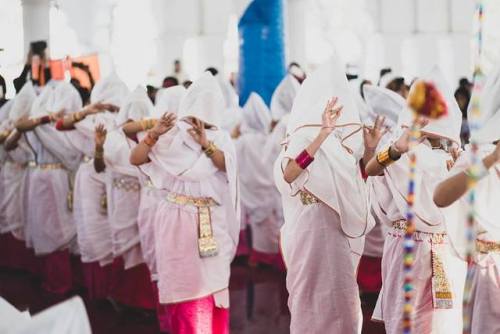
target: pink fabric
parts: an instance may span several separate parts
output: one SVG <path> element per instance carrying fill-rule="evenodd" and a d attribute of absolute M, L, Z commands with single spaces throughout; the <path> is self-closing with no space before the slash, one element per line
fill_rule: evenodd
<path fill-rule="evenodd" d="M 157 298 L 156 299 L 157 304 L 156 305 L 156 311 L 159 328 L 161 332 L 168 333 L 170 332 L 170 318 L 167 310 L 167 306 L 166 304 L 162 304 L 159 302 L 158 295 L 158 290 L 157 283 L 155 282 L 151 282 L 152 287 L 154 294 Z"/>
<path fill-rule="evenodd" d="M 32 250 L 26 248 L 24 241 L 18 239 L 11 233 L 7 233 L 3 234 L 0 234 L 0 266 L 8 268 L 23 270 L 36 274 L 40 274 L 40 259 L 35 256 Z"/>
<path fill-rule="evenodd" d="M 113 273 L 112 284 L 110 292 L 110 297 L 123 304 L 133 307 L 155 310 L 157 306 L 157 295 L 152 287 L 150 279 L 150 273 L 146 265 L 144 264 L 139 265 L 127 270 L 124 269 L 123 259 L 116 259 L 113 263 Z"/>
<path fill-rule="evenodd" d="M 210 296 L 200 299 L 173 304 L 167 304 L 166 307 L 169 314 L 172 334 L 193 334 L 197 333 L 210 334 L 229 334 L 229 309 L 215 307 L 214 296 Z"/>
<path fill-rule="evenodd" d="M 379 292 L 382 286 L 381 265 L 382 257 L 374 257 L 363 255 L 360 260 L 358 269 L 357 280 L 359 287 L 362 292 L 375 293 Z"/>
<path fill-rule="evenodd" d="M 491 254 L 479 254 L 478 263 L 476 266 L 475 273 L 473 280 L 472 299 L 471 305 L 473 309 L 471 317 L 471 333 L 500 333 L 500 269 L 500 254 L 489 253 Z"/>
<path fill-rule="evenodd" d="M 42 286 L 46 291 L 57 294 L 65 294 L 71 290 L 73 286 L 73 280 L 71 268 L 70 255 L 68 250 L 62 250 L 53 252 L 47 255 L 43 256 L 42 261 L 43 261 L 42 278 L 43 281 Z"/>
<path fill-rule="evenodd" d="M 287 220 L 282 229 L 281 239 L 283 255 L 287 268 L 286 286 L 289 292 L 288 304 L 291 315 L 290 333 L 357 333 L 361 328 L 362 323 L 361 306 L 356 278 L 356 266 L 353 260 L 354 255 L 349 240 L 342 231 L 338 214 L 327 206 L 323 204 L 299 205 L 293 220 Z"/>
<path fill-rule="evenodd" d="M 286 269 L 281 253 L 270 253 L 260 252 L 256 250 L 252 249 L 250 255 L 249 263 L 253 263 L 258 264 L 266 264 L 272 266 L 281 271 L 285 273 Z"/>
<path fill-rule="evenodd" d="M 248 233 L 246 229 L 241 229 L 239 235 L 239 240 L 236 253 L 236 256 L 248 256 L 250 253 L 250 248 L 248 242 Z"/>
<path fill-rule="evenodd" d="M 412 273 L 414 278 L 414 297 L 413 301 L 414 313 L 414 333 L 430 334 L 443 333 L 462 333 L 462 300 L 466 268 L 465 263 L 455 256 L 447 242 L 443 244 L 433 246 L 438 250 L 453 293 L 453 309 L 433 309 L 431 286 L 431 248 L 430 235 L 423 240 L 417 240 L 415 246 L 415 261 Z M 382 269 L 383 285 L 373 317 L 379 320 L 383 320 L 388 334 L 402 332 L 401 321 L 404 302 L 403 284 L 404 280 L 403 262 L 403 244 L 404 240 L 402 232 L 391 230 L 386 239 L 382 261 Z"/>
<path fill-rule="evenodd" d="M 83 263 L 82 265 L 83 269 L 84 285 L 86 287 L 88 296 L 91 300 L 99 299 L 103 299 L 108 297 L 109 292 L 113 277 L 113 265 L 107 265 L 102 267 L 98 262 L 93 262 L 91 263 Z"/>

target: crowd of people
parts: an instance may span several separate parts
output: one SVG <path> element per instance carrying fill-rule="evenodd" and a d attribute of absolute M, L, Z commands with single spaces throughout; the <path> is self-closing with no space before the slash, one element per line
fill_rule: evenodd
<path fill-rule="evenodd" d="M 454 93 L 437 67 L 420 78 L 433 83 L 446 101 L 449 113 L 437 120 L 414 117 L 405 101 L 412 87 L 390 70 L 383 70 L 379 84 L 347 76 L 335 56 L 308 75 L 294 62 L 273 94 L 269 107 L 255 91 L 240 109 L 236 88 L 212 67 L 191 83 L 176 62 L 175 74 L 164 79 L 161 89 L 150 86 L 130 90 L 115 73 L 95 82 L 88 99 L 76 82 L 48 80 L 44 84 L 33 80 L 17 81 L 15 98 L 2 101 L 0 112 L 0 209 L 1 265 L 27 270 L 42 277 L 44 290 L 63 297 L 75 288 L 75 267 L 82 268 L 82 284 L 91 299 L 109 299 L 120 305 L 156 310 L 161 331 L 173 333 L 229 333 L 229 267 L 236 256 L 245 256 L 251 266 L 264 265 L 285 272 L 292 333 L 360 333 L 362 322 L 360 293 L 379 295 L 373 318 L 384 322 L 387 333 L 401 333 L 409 321 L 404 319 L 406 286 L 403 251 L 406 247 L 409 159 L 416 156 L 413 216 L 415 221 L 412 309 L 414 333 L 462 333 L 462 303 L 467 270 L 464 250 L 468 203 L 465 195 L 470 177 L 475 179 L 477 238 L 470 317 L 473 334 L 500 332 L 500 274 L 500 231 L 498 206 L 500 183 L 500 102 L 500 69 L 491 72 L 478 99 L 481 105 L 482 127 L 469 129 L 465 137 L 463 123 L 473 87 L 464 82 Z M 469 137 L 478 144 L 479 168 L 471 164 L 476 153 L 466 143 Z M 421 135 L 413 144 L 411 128 L 418 128 Z"/>

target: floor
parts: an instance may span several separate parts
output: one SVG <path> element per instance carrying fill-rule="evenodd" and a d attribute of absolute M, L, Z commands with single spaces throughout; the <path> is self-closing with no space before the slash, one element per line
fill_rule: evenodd
<path fill-rule="evenodd" d="M 231 302 L 231 334 L 284 334 L 289 332 L 289 324 L 290 318 L 286 304 L 287 298 L 284 274 L 269 268 L 251 268 L 244 264 L 233 264 L 232 269 L 232 274 L 230 286 Z M 79 292 L 85 302 L 94 334 L 116 333 L 125 334 L 137 333 L 146 334 L 159 333 L 154 314 L 150 314 L 128 310 L 117 311 L 108 301 L 87 301 L 84 290 Z M 32 313 L 36 313 L 57 302 L 52 295 L 45 293 L 40 287 L 40 281 L 26 273 L 4 269 L 0 269 L 0 295 L 21 310 L 28 310 Z M 363 298 L 363 311 L 365 319 L 363 334 L 373 334 L 384 333 L 383 326 L 368 320 L 373 308 L 374 298 Z"/>

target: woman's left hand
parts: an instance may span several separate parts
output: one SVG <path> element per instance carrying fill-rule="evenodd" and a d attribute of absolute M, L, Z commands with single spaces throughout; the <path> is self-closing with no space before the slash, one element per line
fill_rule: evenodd
<path fill-rule="evenodd" d="M 194 118 L 191 121 L 192 128 L 188 130 L 188 132 L 199 145 L 204 149 L 208 147 L 209 145 L 208 141 L 206 136 L 205 125 L 201 120 Z"/>
<path fill-rule="evenodd" d="M 373 127 L 363 127 L 363 134 L 365 150 L 375 151 L 380 141 L 383 136 L 387 131 L 387 129 L 383 127 L 385 121 L 385 117 L 381 116 L 377 116 Z"/>

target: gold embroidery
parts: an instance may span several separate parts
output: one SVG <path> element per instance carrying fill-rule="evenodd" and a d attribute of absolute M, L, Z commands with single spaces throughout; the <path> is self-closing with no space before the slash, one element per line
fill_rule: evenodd
<path fill-rule="evenodd" d="M 476 240 L 476 250 L 481 253 L 485 254 L 492 253 L 500 253 L 500 243 L 498 242 L 482 240 L 477 239 L 479 240 Z"/>
<path fill-rule="evenodd" d="M 310 205 L 320 203 L 319 199 L 310 193 L 306 191 L 300 190 L 302 191 L 299 191 L 301 201 L 303 205 Z"/>
<path fill-rule="evenodd" d="M 198 211 L 198 247 L 200 258 L 216 256 L 218 253 L 217 243 L 213 235 L 211 219 L 211 213 L 210 208 L 219 204 L 216 201 L 209 197 L 203 197 L 197 198 L 173 193 L 169 193 L 166 198 L 168 202 L 180 205 L 188 205 L 196 207 Z"/>
<path fill-rule="evenodd" d="M 54 163 L 40 164 L 36 164 L 36 162 L 32 161 L 31 160 L 28 164 L 28 167 L 33 168 L 39 169 L 45 171 L 50 170 L 63 169 L 65 168 L 63 164 L 61 163 Z"/>
<path fill-rule="evenodd" d="M 121 189 L 127 192 L 131 191 L 136 192 L 140 191 L 140 184 L 136 180 L 129 178 L 114 178 L 112 184 L 114 188 Z"/>
<path fill-rule="evenodd" d="M 439 254 L 439 247 L 445 243 L 447 237 L 446 233 L 434 233 L 418 231 L 414 231 L 412 239 L 416 241 L 428 241 L 431 245 L 431 269 L 432 273 L 431 278 L 431 286 L 433 301 L 433 307 L 436 309 L 449 309 L 453 308 L 453 295 L 449 281 L 443 263 Z M 404 220 L 401 220 L 393 222 L 393 232 L 391 235 L 395 237 L 403 237 L 407 229 L 407 222 Z"/>

